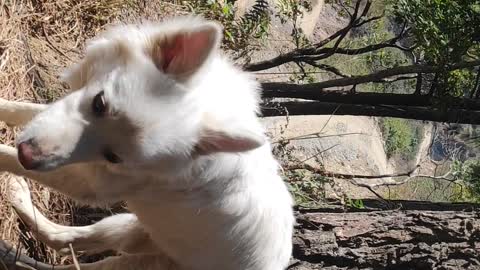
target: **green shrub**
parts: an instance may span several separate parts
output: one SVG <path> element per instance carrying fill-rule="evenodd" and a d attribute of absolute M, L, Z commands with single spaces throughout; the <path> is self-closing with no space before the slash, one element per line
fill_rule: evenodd
<path fill-rule="evenodd" d="M 459 180 L 461 189 L 459 193 L 461 198 L 456 200 L 470 201 L 473 202 L 480 202 L 480 160 L 469 160 L 464 162 L 455 161 L 452 165 L 452 169 L 454 180 Z"/>
<path fill-rule="evenodd" d="M 313 174 L 307 171 L 303 170 L 293 170 L 289 171 L 286 171 L 284 177 L 288 187 L 295 200 L 295 204 L 304 207 L 318 207 L 324 200 L 326 195 L 325 192 L 325 184 L 331 183 L 332 179 L 322 176 Z"/>
<path fill-rule="evenodd" d="M 381 123 L 385 144 L 385 148 L 388 158 L 396 154 L 406 155 L 410 157 L 415 153 L 418 143 L 419 132 L 417 128 L 410 124 L 408 120 L 393 118 L 384 118 Z"/>

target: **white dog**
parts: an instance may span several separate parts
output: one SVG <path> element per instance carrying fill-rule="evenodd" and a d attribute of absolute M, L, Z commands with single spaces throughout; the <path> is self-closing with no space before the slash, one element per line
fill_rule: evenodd
<path fill-rule="evenodd" d="M 123 255 L 80 266 L 81 270 L 102 269 L 259 270 L 281 270 L 287 266 L 292 250 L 292 232 L 294 221 L 291 196 L 278 173 L 278 167 L 258 118 L 259 86 L 254 79 L 231 64 L 220 54 L 221 26 L 199 18 L 187 17 L 156 24 L 125 25 L 112 28 L 89 44 L 85 58 L 62 76 L 74 91 L 50 106 L 8 101 L 0 101 L 0 120 L 15 125 L 26 125 L 18 140 L 17 149 L 0 145 L 0 170 L 31 178 L 80 201 L 99 205 L 126 200 L 131 214 L 115 215 L 86 227 L 71 227 L 55 224 L 43 216 L 32 204 L 27 184 L 19 179 L 10 182 L 10 196 L 13 204 L 22 219 L 43 242 L 62 251 L 72 243 L 74 250 L 92 252 L 117 249 Z M 75 269 L 75 266 L 65 266 L 60 269 Z"/>

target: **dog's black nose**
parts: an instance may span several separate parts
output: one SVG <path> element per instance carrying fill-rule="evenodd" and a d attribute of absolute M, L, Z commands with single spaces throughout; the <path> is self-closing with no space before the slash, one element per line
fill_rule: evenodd
<path fill-rule="evenodd" d="M 32 170 L 38 167 L 39 163 L 35 161 L 35 160 L 34 156 L 36 151 L 35 152 L 34 146 L 28 141 L 24 141 L 26 142 L 22 142 L 17 146 L 18 152 L 18 159 L 22 166 L 27 170 Z"/>

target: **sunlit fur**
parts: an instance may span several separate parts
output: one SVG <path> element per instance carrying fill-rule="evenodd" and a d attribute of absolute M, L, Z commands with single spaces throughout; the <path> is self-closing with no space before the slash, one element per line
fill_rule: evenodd
<path fill-rule="evenodd" d="M 17 142 L 34 139 L 44 154 L 40 171 L 26 171 L 12 161 L 17 154 L 6 146 L 0 147 L 0 168 L 21 175 L 25 175 L 81 201 L 98 204 L 126 201 L 132 214 L 114 216 L 100 222 L 97 226 L 67 227 L 40 221 L 41 232 L 37 232 L 44 241 L 60 249 L 72 242 L 87 250 L 114 249 L 136 254 L 80 267 L 84 269 L 112 269 L 119 265 L 123 269 L 276 270 L 285 269 L 291 254 L 293 218 L 291 197 L 278 173 L 278 165 L 271 153 L 271 149 L 258 118 L 259 85 L 251 76 L 232 65 L 220 52 L 221 28 L 215 23 L 205 21 L 199 18 L 188 17 L 175 19 L 158 24 L 123 25 L 112 28 L 89 43 L 85 58 L 66 72 L 62 78 L 74 89 L 70 94 L 42 110 L 26 126 Z M 189 57 L 206 57 L 200 66 L 187 74 L 169 74 L 159 69 L 154 61 L 160 61 L 152 50 L 175 35 L 194 31 L 207 34 L 212 47 L 204 52 L 186 51 Z M 29 191 L 16 186 L 12 201 L 23 219 L 33 223 L 33 215 L 42 217 L 40 213 L 33 213 L 30 202 L 25 198 Z M 109 109 L 109 115 L 101 119 L 91 113 L 91 103 L 94 96 L 103 89 Z M 109 164 L 102 155 L 102 149 L 107 146 L 121 158 L 121 164 Z M 200 147 L 214 150 L 208 153 L 196 152 Z M 167 263 L 151 254 L 167 258 Z M 78 239 L 79 232 L 83 232 L 82 241 Z"/>

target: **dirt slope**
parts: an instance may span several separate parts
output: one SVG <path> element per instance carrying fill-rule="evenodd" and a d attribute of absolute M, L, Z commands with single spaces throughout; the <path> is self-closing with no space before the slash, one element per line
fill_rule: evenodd
<path fill-rule="evenodd" d="M 275 117 L 263 119 L 274 142 L 284 139 L 290 139 L 291 154 L 299 161 L 304 161 L 313 166 L 323 168 L 327 171 L 343 174 L 354 174 L 375 175 L 392 173 L 392 169 L 384 151 L 381 133 L 378 128 L 375 119 L 368 117 L 338 116 L 333 117 L 327 116 L 295 116 L 288 119 L 284 117 Z M 344 195 L 354 198 L 369 198 L 374 195 L 364 188 L 360 188 L 345 180 L 335 179 L 335 189 L 330 190 L 330 196 L 337 196 Z M 363 180 L 365 184 L 374 185 L 392 180 L 388 178 L 374 179 Z"/>

